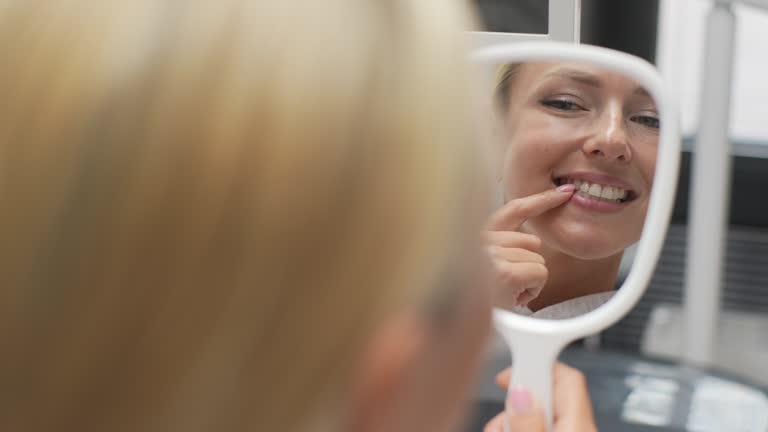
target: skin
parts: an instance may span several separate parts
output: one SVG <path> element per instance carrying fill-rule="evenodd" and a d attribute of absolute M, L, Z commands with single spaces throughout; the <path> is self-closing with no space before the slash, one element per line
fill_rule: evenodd
<path fill-rule="evenodd" d="M 496 307 L 511 309 L 518 305 L 526 306 L 539 295 L 549 275 L 545 260 L 541 254 L 543 245 L 540 237 L 519 231 L 526 221 L 563 204 L 573 196 L 573 188 L 564 187 L 563 190 L 553 190 L 510 201 L 490 218 L 485 239 L 490 243 L 489 252 L 493 260 L 497 278 L 493 295 L 493 302 Z"/>
<path fill-rule="evenodd" d="M 508 107 L 503 114 L 504 154 L 501 179 L 506 205 L 491 219 L 516 207 L 518 200 L 536 197 L 541 211 L 519 224 L 493 224 L 489 231 L 532 235 L 539 239 L 539 244 L 524 236 L 510 237 L 503 244 L 498 233 L 489 242 L 491 246 L 503 249 L 494 255 L 498 280 L 507 281 L 502 288 L 521 305 L 535 310 L 573 298 L 612 290 L 624 249 L 639 240 L 652 186 L 658 142 L 658 117 L 653 100 L 636 82 L 621 75 L 590 65 L 575 63 L 531 63 L 520 66 L 509 89 Z M 573 173 L 587 173 L 611 176 L 629 184 L 635 197 L 617 212 L 607 213 L 584 208 L 565 198 L 560 203 L 546 200 L 546 193 L 557 187 L 553 180 Z M 504 263 L 529 264 L 529 269 L 510 279 L 511 268 Z M 540 264 L 547 268 L 546 275 L 532 264 Z"/>

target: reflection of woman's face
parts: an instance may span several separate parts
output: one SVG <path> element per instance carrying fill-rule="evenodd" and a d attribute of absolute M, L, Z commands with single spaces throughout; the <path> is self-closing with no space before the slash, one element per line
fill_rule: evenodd
<path fill-rule="evenodd" d="M 637 82 L 622 75 L 593 66 L 576 63 L 533 63 L 520 66 L 510 86 L 508 108 L 505 112 L 505 151 L 503 177 L 505 200 L 515 199 L 547 190 L 564 183 L 576 184 L 578 191 L 568 203 L 525 223 L 524 229 L 540 237 L 551 248 L 582 259 L 597 259 L 616 254 L 639 239 L 648 204 L 655 167 L 659 128 L 658 117 L 654 101 Z"/>

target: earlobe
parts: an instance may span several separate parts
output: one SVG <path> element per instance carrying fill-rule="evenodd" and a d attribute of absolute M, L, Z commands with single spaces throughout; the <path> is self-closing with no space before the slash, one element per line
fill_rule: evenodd
<path fill-rule="evenodd" d="M 348 430 L 358 432 L 375 432 L 393 430 L 397 425 L 399 402 L 407 399 L 404 395 L 408 392 L 409 376 L 417 367 L 418 360 L 425 347 L 426 342 L 425 325 L 414 313 L 404 313 L 385 322 L 375 329 L 364 348 L 352 382 L 351 401 L 351 416 Z"/>

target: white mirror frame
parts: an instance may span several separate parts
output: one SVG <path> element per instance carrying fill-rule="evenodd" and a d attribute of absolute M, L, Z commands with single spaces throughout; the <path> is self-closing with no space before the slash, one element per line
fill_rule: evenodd
<path fill-rule="evenodd" d="M 552 369 L 559 354 L 567 344 L 579 338 L 598 333 L 627 314 L 643 294 L 649 282 L 662 249 L 673 206 L 677 183 L 681 144 L 676 103 L 653 65 L 635 56 L 599 47 L 548 42 L 520 42 L 484 47 L 473 52 L 472 59 L 476 65 L 485 66 L 532 61 L 581 61 L 600 66 L 624 74 L 642 84 L 655 100 L 662 126 L 659 138 L 656 168 L 648 210 L 633 265 L 625 281 L 614 297 L 598 309 L 578 317 L 562 320 L 542 320 L 516 314 L 500 309 L 493 309 L 494 325 L 509 346 L 514 356 L 514 366 L 510 389 L 517 385 L 522 385 L 531 391 L 544 408 L 550 431 L 552 420 L 551 394 L 552 386 Z"/>

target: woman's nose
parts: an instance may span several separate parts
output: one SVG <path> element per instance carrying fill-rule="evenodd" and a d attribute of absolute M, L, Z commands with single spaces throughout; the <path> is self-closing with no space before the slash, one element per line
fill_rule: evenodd
<path fill-rule="evenodd" d="M 632 160 L 632 154 L 623 113 L 621 107 L 610 107 L 603 112 L 595 121 L 594 129 L 589 139 L 586 140 L 583 146 L 584 153 L 590 158 L 601 158 L 611 162 L 627 163 Z"/>

